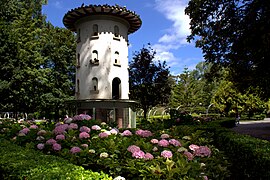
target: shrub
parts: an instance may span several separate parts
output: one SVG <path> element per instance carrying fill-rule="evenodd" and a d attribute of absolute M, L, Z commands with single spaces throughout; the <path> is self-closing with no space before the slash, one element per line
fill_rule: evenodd
<path fill-rule="evenodd" d="M 99 179 L 108 180 L 112 178 L 102 172 L 93 172 L 89 170 L 84 170 L 82 167 L 74 165 L 63 159 L 59 157 L 49 155 L 45 155 L 40 152 L 30 149 L 23 148 L 12 143 L 6 140 L 0 139 L 0 155 L 0 171 L 2 175 L 1 179 L 64 179 L 85 179 L 94 180 Z"/>
<path fill-rule="evenodd" d="M 216 134 L 217 140 L 216 140 L 218 147 L 222 150 L 224 150 L 232 163 L 231 171 L 236 179 L 269 179 L 270 175 L 270 171 L 268 167 L 270 166 L 270 156 L 269 158 L 270 150 L 270 144 L 267 140 L 262 140 L 246 135 L 241 135 L 231 131 L 225 130 L 219 130 Z"/>

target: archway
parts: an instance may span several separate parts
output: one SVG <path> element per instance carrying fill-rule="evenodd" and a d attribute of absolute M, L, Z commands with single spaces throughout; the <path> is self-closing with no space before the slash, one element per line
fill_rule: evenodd
<path fill-rule="evenodd" d="M 120 99 L 121 95 L 121 80 L 118 78 L 114 78 L 112 82 L 112 99 Z"/>

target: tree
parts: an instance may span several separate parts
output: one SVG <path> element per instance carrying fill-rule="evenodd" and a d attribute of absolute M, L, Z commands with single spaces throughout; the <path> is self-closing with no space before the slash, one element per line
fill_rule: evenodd
<path fill-rule="evenodd" d="M 264 94 L 261 95 L 266 98 L 270 96 L 270 91 L 269 87 L 270 83 L 270 42 L 270 3 L 266 0 L 223 0 L 212 1 L 206 0 L 190 0 L 185 12 L 190 17 L 191 33 L 188 37 L 188 41 L 196 40 L 196 46 L 201 48 L 204 54 L 204 57 L 207 62 L 212 62 L 213 64 L 211 75 L 214 76 L 218 68 L 227 67 L 230 69 L 230 80 L 241 90 L 247 89 L 250 86 L 256 87 L 258 86 L 263 90 Z"/>
<path fill-rule="evenodd" d="M 175 77 L 176 79 L 176 83 L 173 89 L 171 98 L 170 103 L 171 106 L 177 108 L 175 107 L 181 106 L 184 110 L 188 110 L 188 111 L 196 109 L 200 111 L 204 111 L 206 106 L 210 105 L 211 98 L 216 87 L 217 87 L 217 81 L 209 82 L 206 80 L 205 75 L 209 70 L 211 66 L 211 64 L 203 62 L 201 62 L 197 64 L 195 69 L 191 71 L 186 68 L 184 69 L 183 73 L 180 74 Z"/>
<path fill-rule="evenodd" d="M 42 38 L 41 33 L 41 25 L 43 21 L 42 17 L 33 18 L 37 11 L 35 4 L 31 1 L 16 1 L 14 0 L 10 2 L 5 1 L 1 6 L 1 14 L 4 15 L 1 22 L 4 28 L 0 36 L 4 37 L 3 45 L 0 52 L 1 60 L 1 75 L 2 73 L 1 82 L 5 85 L 1 87 L 1 94 L 3 94 L 3 102 L 0 103 L 14 112 L 26 112 L 35 107 L 36 100 L 33 94 L 36 84 L 33 80 L 39 75 L 38 71 L 39 65 L 42 60 L 42 58 L 39 52 L 42 46 L 41 41 Z M 6 9 L 2 9 L 2 8 L 6 7 Z"/>
<path fill-rule="evenodd" d="M 26 113 L 39 111 L 48 117 L 48 114 L 52 112 L 56 116 L 53 118 L 58 118 L 59 111 L 64 108 L 63 102 L 73 97 L 75 69 L 74 67 L 75 59 L 75 41 L 74 34 L 68 30 L 61 28 L 55 28 L 49 23 L 45 23 L 45 17 L 41 12 L 42 4 L 47 2 L 43 0 L 23 0 L 25 1 L 13 0 L 9 1 L 5 0 L 0 5 L 0 57 L 0 71 L 1 75 L 0 80 L 0 107 L 2 111 L 9 111 Z"/>
<path fill-rule="evenodd" d="M 64 102 L 74 98 L 75 70 L 75 55 L 76 49 L 75 38 L 74 34 L 70 31 L 66 29 L 62 28 L 54 27 L 48 22 L 44 30 L 45 42 L 42 51 L 42 55 L 44 58 L 44 63 L 40 67 L 40 72 L 43 73 L 41 81 L 42 81 L 42 92 L 40 95 L 40 103 L 38 107 L 42 114 L 47 116 L 51 113 L 53 113 L 55 119 L 58 119 L 60 111 L 64 109 Z"/>
<path fill-rule="evenodd" d="M 230 111 L 236 111 L 240 113 L 243 111 L 245 102 L 245 97 L 234 87 L 233 83 L 225 80 L 224 81 L 223 79 L 218 88 L 214 94 L 211 101 L 217 109 L 219 109 L 220 112 L 227 116 L 228 116 Z"/>
<path fill-rule="evenodd" d="M 154 61 L 154 59 L 156 52 L 151 49 L 150 44 L 146 47 L 144 47 L 138 52 L 136 51 L 132 60 L 129 65 L 130 69 L 129 70 L 130 93 L 130 98 L 138 101 L 140 106 L 144 111 L 144 118 L 146 118 L 146 114 L 149 109 L 157 105 L 165 105 L 169 102 L 169 98 L 171 93 L 171 88 L 169 74 L 169 69 L 166 64 L 166 62 Z"/>

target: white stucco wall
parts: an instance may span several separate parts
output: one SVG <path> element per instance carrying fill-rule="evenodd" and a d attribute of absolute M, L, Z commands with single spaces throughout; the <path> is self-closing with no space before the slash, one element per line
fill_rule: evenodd
<path fill-rule="evenodd" d="M 112 82 L 114 78 L 119 78 L 121 81 L 121 95 L 119 99 L 129 99 L 128 95 L 129 91 L 128 72 L 128 47 L 127 43 L 128 33 L 128 23 L 120 19 L 108 16 L 99 16 L 95 15 L 95 16 L 84 18 L 77 22 L 76 25 L 77 33 L 79 32 L 80 40 L 77 45 L 77 55 L 80 54 L 80 66 L 76 70 L 76 98 L 80 100 L 85 99 L 112 99 Z M 95 49 L 98 53 L 99 64 L 97 65 L 90 63 L 90 61 L 93 57 L 92 53 Z M 118 40 L 114 40 L 114 27 L 116 24 L 119 28 L 119 33 L 120 35 Z M 98 80 L 98 92 L 93 90 L 93 85 L 92 80 L 95 76 Z M 98 25 L 98 38 L 92 36 L 93 32 L 93 27 L 94 23 Z M 119 54 L 120 66 L 114 65 L 115 55 L 116 50 Z M 77 80 L 79 80 L 79 89 L 78 87 Z"/>

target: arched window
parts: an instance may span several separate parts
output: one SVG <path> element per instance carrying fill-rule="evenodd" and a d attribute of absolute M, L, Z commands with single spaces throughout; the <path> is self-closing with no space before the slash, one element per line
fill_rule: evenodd
<path fill-rule="evenodd" d="M 117 51 L 115 51 L 114 56 L 114 65 L 120 65 L 119 52 Z"/>
<path fill-rule="evenodd" d="M 99 25 L 95 24 L 93 26 L 93 36 L 98 36 L 98 26 Z"/>
<path fill-rule="evenodd" d="M 81 36 L 80 38 L 81 34 L 80 29 L 78 29 L 77 34 L 77 42 L 78 44 L 81 40 Z"/>
<path fill-rule="evenodd" d="M 98 80 L 95 76 L 93 79 L 92 77 L 93 91 L 98 91 Z"/>
<path fill-rule="evenodd" d="M 119 28 L 116 24 L 114 27 L 114 37 L 119 37 Z"/>
<path fill-rule="evenodd" d="M 77 81 L 77 93 L 80 93 L 80 82 L 78 78 Z"/>
<path fill-rule="evenodd" d="M 78 52 L 77 57 L 77 68 L 81 67 L 80 66 L 80 54 Z"/>
<path fill-rule="evenodd" d="M 95 64 L 99 64 L 98 53 L 98 51 L 97 50 L 93 50 L 92 53 L 92 57 L 90 61 L 90 63 Z"/>

